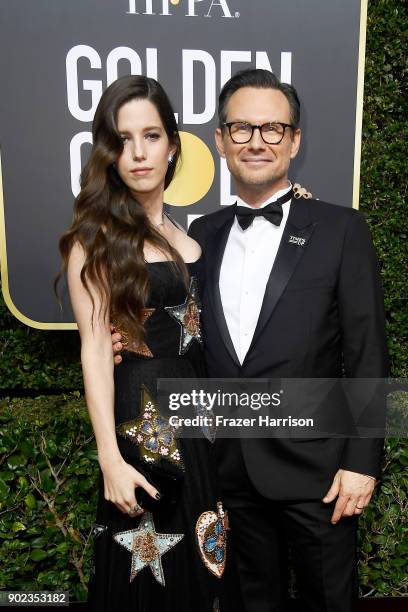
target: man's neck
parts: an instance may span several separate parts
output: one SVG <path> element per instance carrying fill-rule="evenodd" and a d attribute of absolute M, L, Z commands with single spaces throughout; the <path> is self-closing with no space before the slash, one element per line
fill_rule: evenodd
<path fill-rule="evenodd" d="M 271 199 L 279 190 L 290 188 L 290 181 L 286 178 L 277 183 L 266 186 L 260 186 L 237 184 L 237 194 L 245 203 L 254 208 L 258 208 L 269 199 Z"/>

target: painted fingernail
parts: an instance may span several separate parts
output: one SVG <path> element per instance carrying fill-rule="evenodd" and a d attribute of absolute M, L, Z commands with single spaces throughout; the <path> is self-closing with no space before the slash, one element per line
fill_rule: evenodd
<path fill-rule="evenodd" d="M 159 500 L 161 499 L 161 495 L 158 491 L 155 495 L 155 499 Z"/>

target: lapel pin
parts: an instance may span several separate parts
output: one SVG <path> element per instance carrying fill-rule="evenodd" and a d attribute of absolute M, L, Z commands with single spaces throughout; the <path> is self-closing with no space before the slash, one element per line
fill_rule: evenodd
<path fill-rule="evenodd" d="M 313 197 L 311 192 L 307 191 L 308 190 L 300 185 L 301 184 L 296 183 L 293 186 L 293 191 L 294 197 L 298 199 L 302 197 L 306 199 L 309 199 Z"/>
<path fill-rule="evenodd" d="M 288 242 L 290 244 L 294 244 L 298 246 L 302 246 L 302 247 L 306 244 L 306 240 L 307 239 L 296 236 L 290 235 Z"/>

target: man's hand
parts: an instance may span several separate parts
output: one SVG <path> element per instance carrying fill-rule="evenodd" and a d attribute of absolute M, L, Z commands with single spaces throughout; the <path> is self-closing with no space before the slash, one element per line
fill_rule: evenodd
<path fill-rule="evenodd" d="M 115 326 L 111 325 L 111 335 L 113 348 L 114 360 L 115 365 L 117 365 L 121 363 L 122 359 L 120 352 L 122 351 L 123 347 L 122 343 L 121 342 L 122 337 L 120 333 L 116 332 L 114 327 Z"/>
<path fill-rule="evenodd" d="M 339 469 L 334 478 L 332 485 L 323 500 L 326 503 L 330 503 L 338 496 L 331 521 L 335 526 L 342 516 L 351 516 L 355 514 L 361 514 L 370 501 L 376 482 L 374 478 L 369 476 L 341 469 Z"/>

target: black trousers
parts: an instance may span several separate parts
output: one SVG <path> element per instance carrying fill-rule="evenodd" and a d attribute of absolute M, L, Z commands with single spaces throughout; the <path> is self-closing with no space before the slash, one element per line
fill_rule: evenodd
<path fill-rule="evenodd" d="M 221 612 L 271 612 L 284 611 L 287 597 L 287 551 L 290 547 L 303 612 L 352 612 L 356 594 L 356 543 L 357 517 L 344 517 L 334 526 L 329 522 L 336 502 L 326 505 L 320 500 L 273 501 L 265 498 L 256 491 L 249 478 L 243 460 L 238 440 L 224 440 L 222 445 L 224 454 L 218 465 L 222 498 L 227 509 L 231 528 L 228 534 L 228 552 L 224 583 L 225 590 L 221 600 Z"/>

